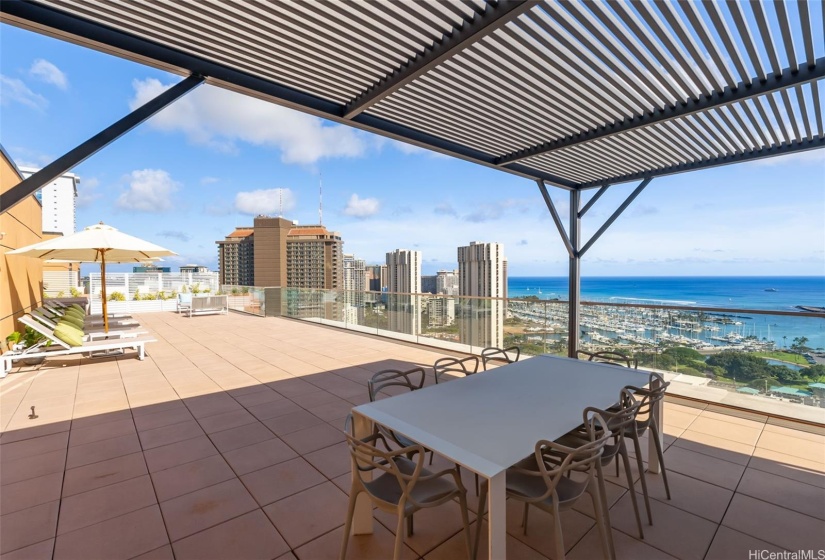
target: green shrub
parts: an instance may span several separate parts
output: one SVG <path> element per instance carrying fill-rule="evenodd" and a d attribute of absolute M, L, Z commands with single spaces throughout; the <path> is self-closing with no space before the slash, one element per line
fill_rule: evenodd
<path fill-rule="evenodd" d="M 136 289 L 133 295 L 133 300 L 136 301 L 140 301 L 142 298 L 139 289 Z"/>
<path fill-rule="evenodd" d="M 191 292 L 194 294 L 199 294 L 201 291 L 199 283 L 195 283 L 191 288 Z"/>
<path fill-rule="evenodd" d="M 231 290 L 232 295 L 237 295 L 241 292 L 240 291 L 237 287 L 233 287 Z"/>
<path fill-rule="evenodd" d="M 211 293 L 211 289 L 209 288 L 205 288 L 202 292 L 203 293 L 207 293 L 205 294 Z"/>
<path fill-rule="evenodd" d="M 115 291 L 110 294 L 109 295 L 108 300 L 111 301 L 126 301 L 126 297 L 123 293 Z"/>
<path fill-rule="evenodd" d="M 59 291 L 56 296 L 56 297 L 61 298 L 63 298 L 65 295 L 64 291 Z"/>
<path fill-rule="evenodd" d="M 82 295 L 79 290 L 78 291 L 75 287 L 71 287 L 70 289 L 70 293 L 72 297 L 79 297 Z"/>

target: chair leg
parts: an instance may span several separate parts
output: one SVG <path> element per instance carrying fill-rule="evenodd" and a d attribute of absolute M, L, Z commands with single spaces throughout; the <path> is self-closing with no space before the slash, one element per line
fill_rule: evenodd
<path fill-rule="evenodd" d="M 645 473 L 640 444 L 638 437 L 634 434 L 632 438 L 634 442 L 634 447 L 640 476 L 640 480 L 643 492 L 649 525 L 653 526 L 650 501 L 646 481 Z"/>
<path fill-rule="evenodd" d="M 410 514 L 407 518 L 407 536 L 411 537 L 414 533 L 414 531 L 413 518 L 414 514 Z"/>
<path fill-rule="evenodd" d="M 344 532 L 342 545 L 340 555 L 340 560 L 344 560 L 346 557 L 347 548 L 357 499 L 358 493 L 353 490 L 351 490 L 351 495 L 349 499 L 348 511 L 344 528 Z"/>
<path fill-rule="evenodd" d="M 481 485 L 480 489 L 477 516 L 477 527 L 475 540 L 475 544 L 473 550 L 473 557 L 476 558 L 479 549 L 480 537 L 482 530 L 482 523 L 486 505 L 486 501 L 488 490 L 488 484 L 485 480 Z"/>
<path fill-rule="evenodd" d="M 607 539 L 607 544 L 611 560 L 616 560 L 616 555 L 614 542 L 612 532 L 612 524 L 611 522 L 603 470 L 601 464 L 597 462 L 597 481 L 603 520 L 604 521 Z"/>
<path fill-rule="evenodd" d="M 470 531 L 469 524 L 468 507 L 467 503 L 466 492 L 460 492 L 458 497 L 461 509 L 462 519 L 467 550 L 469 560 L 475 560 L 475 556 L 476 552 L 473 548 Z M 480 527 L 481 521 L 479 518 L 478 522 Z"/>
<path fill-rule="evenodd" d="M 525 502 L 524 505 L 523 518 L 522 525 L 523 529 L 523 533 L 526 537 L 527 533 L 528 521 L 529 507 L 529 503 Z"/>
<path fill-rule="evenodd" d="M 589 485 L 588 492 L 591 498 L 604 556 L 605 560 L 613 560 L 612 551 L 611 547 L 609 543 L 607 531 L 605 526 L 604 513 L 602 506 L 602 496 L 598 486 L 598 482 L 591 481 Z"/>
<path fill-rule="evenodd" d="M 659 430 L 655 420 L 651 426 L 651 430 L 648 437 L 654 438 L 654 443 L 657 453 L 662 476 L 666 492 L 667 499 L 671 500 L 671 495 L 668 482 L 667 477 L 663 454 L 662 443 L 657 435 Z"/>
<path fill-rule="evenodd" d="M 553 500 L 553 508 L 554 525 L 555 551 L 555 560 L 565 560 L 565 550 L 559 509 L 557 501 Z"/>
<path fill-rule="evenodd" d="M 395 543 L 394 547 L 393 560 L 400 560 L 401 556 L 403 540 L 404 540 L 404 521 L 405 517 L 403 511 L 403 507 L 398 507 L 398 519 L 395 538 Z"/>
<path fill-rule="evenodd" d="M 477 473 L 475 473 L 475 477 L 476 495 L 478 496 L 480 492 L 480 486 L 479 477 Z"/>
<path fill-rule="evenodd" d="M 629 459 L 626 448 L 623 446 L 619 453 L 621 456 L 624 464 L 628 486 L 639 532 L 640 539 L 644 539 L 643 527 L 641 521 L 637 497 L 635 493 L 635 487 L 632 476 Z M 618 457 L 616 459 L 618 463 Z"/>

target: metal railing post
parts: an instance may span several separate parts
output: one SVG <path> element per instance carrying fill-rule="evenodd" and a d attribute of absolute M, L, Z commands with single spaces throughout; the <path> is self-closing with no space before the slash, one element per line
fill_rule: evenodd
<path fill-rule="evenodd" d="M 580 255 L 581 243 L 581 221 L 580 210 L 581 193 L 577 190 L 571 190 L 569 214 L 570 218 L 569 230 L 570 244 L 573 249 L 569 259 L 568 336 L 568 357 L 573 358 L 577 357 L 579 338 L 580 310 L 580 282 L 581 276 L 580 265 L 581 259 Z"/>

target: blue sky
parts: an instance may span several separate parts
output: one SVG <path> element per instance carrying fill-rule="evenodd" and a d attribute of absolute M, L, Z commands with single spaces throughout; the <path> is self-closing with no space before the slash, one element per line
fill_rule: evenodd
<path fill-rule="evenodd" d="M 285 217 L 307 224 L 318 222 L 318 185 L 323 176 L 323 224 L 343 235 L 345 251 L 373 263 L 383 262 L 385 252 L 400 248 L 422 250 L 425 273 L 456 266 L 456 247 L 473 240 L 504 242 L 511 276 L 564 276 L 567 272 L 567 256 L 534 182 L 419 149 L 216 88 L 202 86 L 72 170 L 81 177 L 77 227 L 101 221 L 169 248 L 181 256 L 166 260 L 173 268 L 189 262 L 216 268 L 216 243 L 237 226 L 250 226 L 256 213 L 278 214 L 280 188 Z M 584 276 L 682 275 L 825 275 L 825 149 L 812 152 L 655 179 L 583 259 Z M 181 78 L 158 70 L 2 24 L 0 28 L 0 141 L 19 165 L 43 166 L 82 142 Z M 588 213 L 583 230 L 587 239 L 636 184 L 614 186 Z M 552 193 L 563 216 L 567 213 L 566 193 Z"/>

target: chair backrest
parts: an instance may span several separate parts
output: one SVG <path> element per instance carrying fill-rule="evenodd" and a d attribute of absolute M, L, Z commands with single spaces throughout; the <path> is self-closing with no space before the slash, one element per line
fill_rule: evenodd
<path fill-rule="evenodd" d="M 651 425 L 653 418 L 652 413 L 654 406 L 658 404 L 665 396 L 666 390 L 669 385 L 660 374 L 653 372 L 649 372 L 649 381 L 647 387 L 641 388 L 634 386 L 627 386 L 622 391 L 622 395 L 629 394 L 638 402 L 639 406 L 636 419 L 637 433 L 641 436 L 647 428 Z"/>
<path fill-rule="evenodd" d="M 49 340 L 51 344 L 56 344 L 66 349 L 71 349 L 72 347 L 55 336 L 54 330 L 47 327 L 43 324 L 26 315 L 19 318 L 21 323 L 31 328 Z"/>
<path fill-rule="evenodd" d="M 517 362 L 520 357 L 520 348 L 517 346 L 513 346 L 503 349 L 495 347 L 489 347 L 482 350 L 481 356 L 484 370 L 486 371 L 489 363 L 496 363 L 507 364 Z"/>
<path fill-rule="evenodd" d="M 457 374 L 461 376 L 468 376 L 478 372 L 479 360 L 475 355 L 463 358 L 456 358 L 452 357 L 442 358 L 436 361 L 433 366 L 434 374 L 436 383 L 440 383 L 442 375 L 446 373 Z"/>
<path fill-rule="evenodd" d="M 624 438 L 626 428 L 633 426 L 642 403 L 636 400 L 633 394 L 626 389 L 621 389 L 619 407 L 612 410 L 604 410 L 593 407 L 584 408 L 583 415 L 584 425 L 587 426 L 590 419 L 597 415 L 603 419 L 607 427 L 616 439 L 612 444 L 605 445 L 602 457 L 602 464 L 606 465 L 618 452 L 621 447 L 621 442 Z M 597 424 L 594 428 L 597 432 L 601 426 Z"/>
<path fill-rule="evenodd" d="M 191 304 L 192 302 L 192 294 L 190 293 L 179 293 L 178 296 L 178 303 L 181 304 Z"/>
<path fill-rule="evenodd" d="M 535 446 L 535 458 L 539 471 L 511 467 L 508 471 L 516 471 L 523 475 L 542 477 L 546 486 L 546 491 L 540 496 L 532 496 L 522 501 L 541 502 L 552 496 L 557 500 L 556 488 L 563 477 L 568 477 L 573 470 L 587 476 L 570 479 L 569 490 L 564 497 L 564 502 L 572 502 L 578 499 L 586 490 L 596 473 L 597 463 L 601 457 L 605 446 L 613 435 L 606 422 L 600 414 L 594 412 L 586 419 L 585 426 L 588 437 L 587 442 L 578 447 L 569 447 L 547 440 L 539 440 Z"/>
<path fill-rule="evenodd" d="M 370 401 L 373 402 L 380 396 L 390 396 L 395 393 L 391 392 L 393 387 L 401 387 L 395 391 L 402 391 L 405 389 L 412 391 L 422 388 L 425 378 L 425 370 L 421 367 L 417 367 L 406 371 L 391 369 L 381 371 L 375 374 L 368 382 L 368 388 Z"/>
<path fill-rule="evenodd" d="M 637 369 L 638 367 L 638 360 L 621 352 L 611 351 L 604 351 L 591 354 L 589 358 L 589 361 L 615 364 L 625 366 L 625 367 Z"/>

